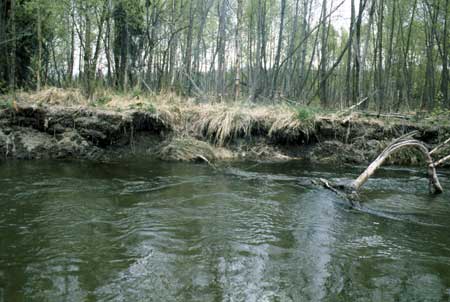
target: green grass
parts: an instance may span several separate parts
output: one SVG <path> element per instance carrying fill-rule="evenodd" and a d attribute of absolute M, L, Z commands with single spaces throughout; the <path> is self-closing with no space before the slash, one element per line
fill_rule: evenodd
<path fill-rule="evenodd" d="M 13 106 L 12 101 L 4 99 L 0 99 L 0 109 L 4 110 L 5 109 L 9 109 L 13 108 Z"/>
<path fill-rule="evenodd" d="M 154 104 L 145 102 L 141 102 L 134 104 L 129 107 L 131 109 L 133 109 L 145 111 L 152 114 L 156 114 L 157 112 L 157 110 Z"/>
<path fill-rule="evenodd" d="M 296 107 L 295 109 L 297 118 L 301 121 L 310 121 L 315 119 L 317 112 L 318 111 L 314 108 L 301 106 L 302 107 Z"/>
<path fill-rule="evenodd" d="M 152 114 L 155 114 L 157 111 L 155 106 L 151 103 L 148 103 L 142 108 L 146 111 Z"/>
<path fill-rule="evenodd" d="M 102 106 L 106 104 L 112 100 L 112 97 L 108 96 L 102 96 L 96 99 L 94 104 L 97 105 L 98 105 Z"/>

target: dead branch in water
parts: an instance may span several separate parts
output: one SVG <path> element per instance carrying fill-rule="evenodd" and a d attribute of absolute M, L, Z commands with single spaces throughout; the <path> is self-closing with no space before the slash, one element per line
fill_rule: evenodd
<path fill-rule="evenodd" d="M 445 162 L 450 160 L 450 155 L 447 156 L 433 163 L 434 166 L 436 167 L 444 163 Z"/>
<path fill-rule="evenodd" d="M 353 206 L 352 200 L 356 196 L 358 191 L 392 154 L 404 148 L 412 148 L 421 152 L 425 159 L 427 166 L 427 170 L 429 181 L 429 189 L 431 194 L 439 194 L 443 192 L 443 189 L 439 181 L 436 171 L 436 167 L 450 160 L 450 154 L 438 160 L 434 161 L 431 155 L 434 153 L 445 145 L 450 143 L 450 138 L 430 151 L 428 147 L 424 142 L 412 138 L 420 132 L 414 131 L 404 135 L 392 141 L 366 169 L 362 174 L 349 185 L 339 186 L 332 185 L 327 181 L 321 179 L 321 185 L 326 188 L 337 194 L 343 192 L 347 193 L 347 197 Z"/>
<path fill-rule="evenodd" d="M 448 139 L 439 145 L 429 152 L 431 154 L 435 153 L 436 152 L 443 147 L 449 143 L 450 143 L 450 138 Z"/>
<path fill-rule="evenodd" d="M 365 183 L 376 171 L 385 161 L 390 155 L 401 149 L 406 148 L 414 148 L 422 153 L 426 161 L 428 169 L 427 168 L 430 185 L 430 192 L 436 194 L 442 193 L 443 190 L 436 173 L 435 165 L 429 151 L 427 147 L 423 142 L 413 139 L 407 139 L 403 140 L 398 140 L 387 147 L 367 168 L 352 184 L 351 186 L 353 190 L 358 191 Z"/>

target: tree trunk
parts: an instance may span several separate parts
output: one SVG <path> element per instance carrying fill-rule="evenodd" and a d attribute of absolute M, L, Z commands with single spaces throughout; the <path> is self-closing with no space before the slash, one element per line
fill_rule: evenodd
<path fill-rule="evenodd" d="M 352 65 L 353 35 L 355 19 L 355 5 L 354 1 L 356 0 L 351 0 L 351 17 L 349 33 L 349 42 L 348 42 L 350 46 L 348 50 L 347 57 L 347 63 L 345 84 L 346 90 L 346 100 L 345 98 L 346 107 L 350 107 L 352 100 L 352 93 L 351 76 Z"/>
<path fill-rule="evenodd" d="M 277 88 L 277 80 L 279 71 L 279 67 L 281 54 L 282 42 L 284 26 L 284 21 L 286 4 L 286 0 L 281 0 L 281 1 L 280 24 L 279 29 L 278 39 L 275 60 L 273 68 L 273 76 L 271 94 L 271 98 L 273 99 L 275 95 L 275 92 Z"/>
<path fill-rule="evenodd" d="M 74 9 L 74 5 L 73 0 L 71 0 L 70 3 L 70 20 L 71 20 L 69 24 L 70 28 L 70 46 L 68 58 L 68 63 L 67 80 L 68 84 L 71 84 L 72 82 L 74 68 L 75 52 L 75 29 L 74 29 L 76 25 L 75 22 Z"/>
<path fill-rule="evenodd" d="M 357 16 L 355 31 L 356 29 L 355 51 L 353 71 L 353 81 L 352 100 L 352 104 L 356 104 L 359 97 L 361 93 L 360 81 L 361 61 L 361 26 L 363 14 L 367 0 L 360 0 L 359 4 L 359 8 L 358 17 Z"/>
<path fill-rule="evenodd" d="M 396 4 L 397 0 L 392 0 L 391 22 L 390 27 L 389 40 L 389 44 L 388 53 L 386 58 L 385 69 L 385 75 L 384 77 L 386 85 L 385 84 L 385 89 L 389 91 L 390 86 L 392 60 L 393 54 L 393 46 L 394 34 L 395 24 L 396 8 Z"/>
<path fill-rule="evenodd" d="M 373 24 L 375 9 L 376 0 L 370 0 L 368 1 L 373 1 L 369 12 L 369 18 L 367 26 L 367 33 L 365 38 L 363 51 L 361 56 L 360 71 L 360 79 L 358 85 L 360 94 L 359 96 L 361 97 L 366 94 L 364 94 L 364 86 L 366 78 L 366 74 L 365 70 L 366 60 L 369 52 L 369 48 L 372 25 Z M 363 109 L 368 108 L 370 99 L 363 103 L 362 108 Z"/>
<path fill-rule="evenodd" d="M 123 83 L 123 89 L 126 93 L 128 91 L 129 81 L 129 64 L 130 58 L 129 60 L 130 54 L 130 40 L 129 27 L 128 20 L 126 20 L 125 25 L 126 38 L 125 43 L 126 53 L 123 59 L 124 66 Z"/>
<path fill-rule="evenodd" d="M 327 90 L 328 88 L 326 75 L 327 63 L 327 33 L 328 32 L 326 24 L 326 18 L 325 18 L 327 10 L 327 0 L 323 0 L 322 7 L 322 23 L 321 46 L 321 55 L 319 76 L 320 80 L 319 85 L 319 92 L 320 102 L 323 108 L 328 108 L 328 101 Z"/>
<path fill-rule="evenodd" d="M 15 93 L 16 83 L 16 41 L 17 37 L 16 37 L 15 4 L 15 0 L 11 0 L 10 3 L 10 16 L 11 32 L 11 36 L 12 42 L 11 40 L 10 59 L 9 81 L 10 91 L 14 93 Z"/>
<path fill-rule="evenodd" d="M 216 93 L 220 100 L 225 97 L 225 60 L 226 38 L 226 1 L 223 0 L 218 3 L 218 10 L 219 20 L 218 29 L 217 46 L 218 60 L 217 75 L 216 79 L 217 79 Z"/>
<path fill-rule="evenodd" d="M 235 65 L 236 72 L 235 77 L 235 84 L 234 99 L 235 101 L 239 100 L 241 91 L 240 87 L 241 75 L 241 34 L 242 12 L 243 8 L 242 4 L 242 0 L 237 0 L 237 19 L 235 37 L 236 58 Z"/>
<path fill-rule="evenodd" d="M 185 84 L 187 87 L 187 95 L 191 95 L 192 86 L 191 81 L 192 77 L 191 77 L 192 55 L 192 43 L 194 20 L 194 14 L 193 1 L 191 0 L 189 6 L 189 22 L 186 40 L 185 62 L 185 74 L 186 72 L 185 80 Z"/>
<path fill-rule="evenodd" d="M 443 100 L 445 106 L 450 109 L 449 88 L 449 71 L 448 67 L 449 63 L 449 49 L 450 45 L 448 45 L 448 26 L 449 4 L 450 0 L 445 0 L 444 13 L 444 25 L 442 43 L 442 65 L 441 82 L 441 86 L 440 88 Z"/>
<path fill-rule="evenodd" d="M 88 8 L 85 8 L 85 24 L 84 53 L 84 75 L 85 89 L 85 93 L 89 99 L 92 95 L 91 70 L 91 34 L 91 18 L 89 14 L 90 13 Z"/>
<path fill-rule="evenodd" d="M 36 75 L 36 90 L 39 91 L 41 90 L 41 76 L 42 56 L 42 32 L 41 11 L 41 5 L 40 0 L 37 4 L 37 30 L 38 50 L 37 68 Z"/>
<path fill-rule="evenodd" d="M 263 28 L 264 26 L 264 21 L 263 21 L 265 13 L 262 2 L 267 0 L 258 0 L 258 11 L 257 16 L 258 14 L 257 22 L 256 47 L 255 70 L 252 74 L 252 83 L 250 95 L 250 100 L 255 101 L 261 93 L 263 77 L 263 61 L 265 45 L 264 40 L 264 36 L 263 38 L 264 32 Z"/>
<path fill-rule="evenodd" d="M 383 63 L 383 32 L 384 10 L 384 0 L 379 1 L 378 13 L 377 36 L 377 44 L 376 48 L 377 52 L 377 73 L 375 86 L 377 89 L 377 105 L 379 114 L 382 111 L 384 98 Z"/>

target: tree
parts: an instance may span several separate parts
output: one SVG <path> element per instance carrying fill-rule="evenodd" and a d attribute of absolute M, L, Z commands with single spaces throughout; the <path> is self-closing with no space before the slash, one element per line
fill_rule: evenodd
<path fill-rule="evenodd" d="M 87 96 L 92 96 L 100 84 L 118 90 L 140 89 L 155 92 L 173 91 L 185 95 L 206 95 L 237 100 L 246 97 L 255 102 L 265 100 L 313 103 L 317 95 L 321 106 L 328 108 L 348 107 L 369 96 L 361 108 L 382 111 L 423 108 L 430 111 L 440 104 L 450 107 L 449 92 L 449 0 L 340 0 L 336 1 L 320 0 L 250 0 L 246 2 L 239 0 L 69 0 L 61 1 L 34 0 L 5 0 L 0 2 L 0 52 L 7 54 L 0 57 L 0 92 L 18 88 L 39 90 L 45 85 L 82 87 Z M 346 3 L 350 5 L 349 27 L 338 29 L 335 23 L 337 9 Z"/>

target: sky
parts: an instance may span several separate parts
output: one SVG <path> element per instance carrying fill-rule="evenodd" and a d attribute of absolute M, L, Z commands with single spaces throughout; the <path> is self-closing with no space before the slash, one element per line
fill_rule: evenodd
<path fill-rule="evenodd" d="M 344 2 L 340 8 L 333 14 L 332 19 L 332 23 L 335 28 L 340 28 L 342 27 L 347 28 L 350 26 L 351 8 L 351 0 L 344 0 Z M 333 7 L 335 7 L 340 4 L 343 0 L 333 0 L 332 3 Z M 355 1 L 355 10 L 357 14 L 357 12 L 359 8 L 359 1 Z"/>

